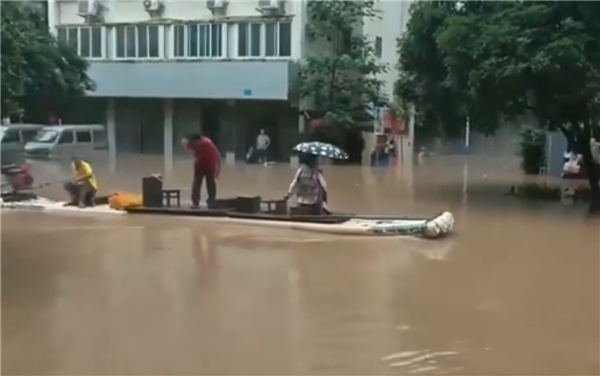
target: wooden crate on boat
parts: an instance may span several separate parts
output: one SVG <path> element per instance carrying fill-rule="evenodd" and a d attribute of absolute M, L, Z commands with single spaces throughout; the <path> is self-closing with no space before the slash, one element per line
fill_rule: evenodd
<path fill-rule="evenodd" d="M 236 205 L 236 199 L 234 198 L 232 199 L 216 199 L 212 201 L 207 201 L 207 205 L 208 209 L 215 210 L 225 210 L 223 209 L 231 210 L 235 209 Z"/>
<path fill-rule="evenodd" d="M 236 198 L 235 211 L 239 213 L 259 213 L 261 209 L 261 196 L 244 197 L 246 196 L 239 196 Z"/>
<path fill-rule="evenodd" d="M 266 200 L 262 201 L 261 212 L 271 214 L 278 214 L 283 215 L 288 213 L 287 200 L 280 199 L 282 200 Z"/>

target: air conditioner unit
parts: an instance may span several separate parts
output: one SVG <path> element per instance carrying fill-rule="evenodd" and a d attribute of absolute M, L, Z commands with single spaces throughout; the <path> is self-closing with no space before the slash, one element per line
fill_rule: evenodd
<path fill-rule="evenodd" d="M 221 10 L 227 7 L 229 1 L 225 0 L 206 0 L 206 7 L 211 10 Z"/>
<path fill-rule="evenodd" d="M 258 3 L 258 10 L 261 12 L 275 12 L 279 13 L 284 11 L 284 9 L 285 1 L 281 0 L 259 0 Z"/>
<path fill-rule="evenodd" d="M 99 12 L 99 3 L 95 0 L 78 0 L 78 4 L 77 13 L 80 16 L 84 17 L 97 16 Z"/>
<path fill-rule="evenodd" d="M 150 13 L 159 13 L 163 11 L 164 5 L 162 1 L 158 0 L 143 0 L 143 5 L 146 11 Z"/>

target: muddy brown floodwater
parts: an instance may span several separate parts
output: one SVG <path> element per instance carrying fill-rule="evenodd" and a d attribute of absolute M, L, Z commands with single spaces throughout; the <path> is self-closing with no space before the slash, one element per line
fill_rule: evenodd
<path fill-rule="evenodd" d="M 409 374 L 519 374 L 590 375 L 599 374 L 599 223 L 583 220 L 582 209 L 554 206 L 527 207 L 501 195 L 507 183 L 517 177 L 512 162 L 480 159 L 469 162 L 466 190 L 463 183 L 463 165 L 458 161 L 432 161 L 418 168 L 396 172 L 352 167 L 326 167 L 332 207 L 342 211 L 428 215 L 448 208 L 457 218 L 456 236 L 440 241 L 335 237 L 306 233 L 209 224 L 189 219 L 150 217 L 97 218 L 6 212 L 2 216 L 2 373 L 14 375 L 254 374 L 258 375 Z M 222 195 L 259 193 L 264 197 L 280 197 L 285 191 L 293 171 L 288 167 L 239 166 L 226 168 L 219 183 Z M 161 169 L 160 158 L 122 158 L 116 172 L 95 164 L 104 190 L 123 189 L 138 190 L 141 175 Z M 177 161 L 171 184 L 188 186 L 189 161 Z M 39 165 L 37 180 L 55 179 L 65 171 L 58 167 Z M 61 192 L 52 186 L 43 193 L 52 197 Z"/>

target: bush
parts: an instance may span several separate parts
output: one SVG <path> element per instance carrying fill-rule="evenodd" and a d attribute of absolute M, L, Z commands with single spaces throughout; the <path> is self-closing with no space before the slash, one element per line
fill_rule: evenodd
<path fill-rule="evenodd" d="M 522 127 L 520 138 L 520 150 L 519 154 L 522 158 L 521 163 L 521 167 L 524 173 L 538 175 L 546 163 L 546 133 L 542 130 L 531 127 Z"/>

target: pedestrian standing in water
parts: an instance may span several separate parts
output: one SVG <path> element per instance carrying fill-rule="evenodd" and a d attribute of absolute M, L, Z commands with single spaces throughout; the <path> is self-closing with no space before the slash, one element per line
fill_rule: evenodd
<path fill-rule="evenodd" d="M 268 162 L 268 149 L 271 143 L 270 137 L 266 133 L 264 129 L 261 129 L 257 137 L 256 142 L 256 150 L 257 158 L 259 163 L 264 163 Z"/>
<path fill-rule="evenodd" d="M 208 198 L 207 203 L 215 201 L 217 193 L 216 181 L 220 173 L 220 153 L 217 147 L 210 138 L 199 134 L 192 134 L 184 139 L 184 147 L 192 153 L 194 157 L 193 178 L 191 192 L 192 208 L 199 208 L 200 204 L 201 189 L 203 181 L 206 181 L 206 187 Z"/>

